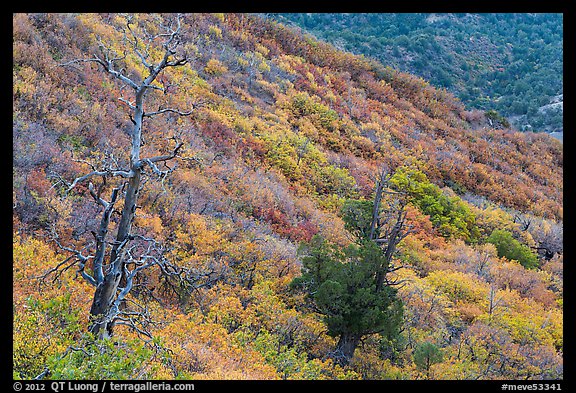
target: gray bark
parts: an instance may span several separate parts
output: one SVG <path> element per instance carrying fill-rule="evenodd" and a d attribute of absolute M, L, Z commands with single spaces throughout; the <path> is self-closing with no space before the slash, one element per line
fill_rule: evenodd
<path fill-rule="evenodd" d="M 114 315 L 109 315 L 123 277 L 126 263 L 122 251 L 128 239 L 135 215 L 142 172 L 142 164 L 140 160 L 140 150 L 143 114 L 143 97 L 146 87 L 142 85 L 138 90 L 136 96 L 136 106 L 134 110 L 134 127 L 132 132 L 131 155 L 131 176 L 128 181 L 124 199 L 124 205 L 115 241 L 110 254 L 109 269 L 103 280 L 99 282 L 95 292 L 90 313 L 93 322 L 88 330 L 100 338 L 111 336 L 113 332 Z"/>
<path fill-rule="evenodd" d="M 138 39 L 130 27 L 132 21 L 128 20 L 127 29 L 133 36 L 132 49 L 140 58 L 149 71 L 149 75 L 140 82 L 131 79 L 116 69 L 115 59 L 108 59 L 108 52 L 102 43 L 101 45 L 105 55 L 104 60 L 96 56 L 92 59 L 78 60 L 72 62 L 88 61 L 99 63 L 107 73 L 132 89 L 134 93 L 134 103 L 122 99 L 132 111 L 131 116 L 133 127 L 131 134 L 130 159 L 130 171 L 117 174 L 128 178 L 125 185 L 124 204 L 106 269 L 103 268 L 106 249 L 105 241 L 113 205 L 116 200 L 118 189 L 114 190 L 110 204 L 104 204 L 105 208 L 97 236 L 97 251 L 94 262 L 96 287 L 90 311 L 91 322 L 88 330 L 98 338 L 110 337 L 113 333 L 113 326 L 119 315 L 124 299 L 132 287 L 132 281 L 137 272 L 150 265 L 140 265 L 129 272 L 127 268 L 128 261 L 125 252 L 126 246 L 132 237 L 131 231 L 136 211 L 144 165 L 150 165 L 156 173 L 157 167 L 152 163 L 173 159 L 182 144 L 179 144 L 173 155 L 141 159 L 142 131 L 144 118 L 169 112 L 187 115 L 192 112 L 183 113 L 174 109 L 164 109 L 146 114 L 144 108 L 144 99 L 148 89 L 160 89 L 152 84 L 160 73 L 167 67 L 181 66 L 187 63 L 187 58 L 173 59 L 179 45 L 180 17 L 176 18 L 177 27 L 169 26 L 162 46 L 165 52 L 161 61 L 157 65 L 148 64 L 148 53 L 143 54 L 139 49 Z M 71 188 L 79 181 L 95 174 L 103 175 L 99 172 L 94 172 L 86 177 L 76 179 Z"/>
<path fill-rule="evenodd" d="M 376 281 L 375 292 L 380 292 L 385 284 L 386 275 L 390 270 L 391 263 L 395 253 L 399 242 L 411 232 L 405 229 L 405 221 L 406 215 L 405 208 L 405 201 L 401 200 L 399 206 L 396 211 L 390 211 L 386 213 L 387 217 L 381 219 L 381 205 L 384 193 L 399 194 L 395 192 L 385 190 L 387 179 L 387 172 L 383 169 L 380 174 L 380 178 L 377 182 L 375 192 L 371 224 L 369 238 L 379 244 L 385 257 L 384 262 L 378 269 L 376 273 Z"/>
<path fill-rule="evenodd" d="M 362 336 L 358 334 L 348 333 L 344 333 L 340 335 L 338 343 L 332 357 L 336 362 L 342 366 L 348 365 L 352 358 Z"/>

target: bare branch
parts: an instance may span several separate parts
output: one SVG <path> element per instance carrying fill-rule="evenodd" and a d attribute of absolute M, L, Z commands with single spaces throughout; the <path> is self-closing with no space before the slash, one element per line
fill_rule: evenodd
<path fill-rule="evenodd" d="M 113 321 L 114 325 L 123 325 L 127 326 L 136 331 L 139 335 L 143 335 L 149 338 L 149 339 L 153 339 L 153 338 L 152 334 L 145 330 L 138 328 L 134 320 L 118 317 L 116 317 Z"/>
<path fill-rule="evenodd" d="M 173 152 L 167 155 L 158 156 L 150 158 L 146 158 L 142 160 L 144 162 L 150 165 L 153 163 L 161 161 L 165 161 L 170 160 L 176 157 L 177 157 L 178 152 L 182 147 L 184 143 L 183 142 L 179 142 L 174 149 Z"/>
<path fill-rule="evenodd" d="M 181 116 L 187 116 L 192 114 L 193 113 L 192 109 L 191 111 L 183 112 L 179 110 L 170 108 L 167 108 L 163 109 L 159 109 L 158 111 L 152 112 L 146 112 L 142 115 L 145 117 L 150 117 L 161 114 L 168 113 L 175 113 Z"/>
<path fill-rule="evenodd" d="M 52 228 L 52 239 L 60 249 L 73 253 L 54 267 L 50 269 L 40 276 L 33 278 L 44 280 L 53 273 L 55 273 L 52 283 L 57 281 L 61 276 L 65 272 L 77 264 L 79 267 L 77 272 L 77 276 L 79 274 L 91 284 L 96 286 L 96 280 L 85 271 L 85 263 L 94 257 L 90 255 L 84 256 L 81 251 L 68 247 L 63 246 L 60 242 L 55 228 Z M 84 248 L 87 248 L 91 245 L 88 245 Z"/>
<path fill-rule="evenodd" d="M 184 65 L 188 63 L 188 62 L 187 58 L 183 58 L 179 59 L 169 62 L 166 63 L 166 67 L 175 67 Z"/>
<path fill-rule="evenodd" d="M 138 85 L 133 81 L 129 78 L 124 75 L 120 72 L 113 69 L 113 62 L 111 60 L 107 61 L 101 59 L 97 56 L 95 54 L 93 58 L 83 59 L 74 59 L 64 63 L 60 63 L 59 66 L 69 66 L 75 64 L 89 62 L 97 63 L 101 65 L 105 71 L 109 73 L 129 86 L 136 90 L 138 89 Z M 115 60 L 119 60 L 122 58 L 116 58 L 112 60 Z"/>
<path fill-rule="evenodd" d="M 33 380 L 40 380 L 44 378 L 44 377 L 50 373 L 50 371 L 48 367 L 45 367 L 45 368 L 40 374 L 33 378 Z"/>
<path fill-rule="evenodd" d="M 70 255 L 54 267 L 45 272 L 43 275 L 32 277 L 36 279 L 41 279 L 43 280 L 49 276 L 52 273 L 57 271 L 64 265 L 76 256 L 74 255 Z M 71 265 L 71 266 L 75 264 L 76 262 L 75 260 Z M 56 280 L 55 278 L 54 281 Z"/>
<path fill-rule="evenodd" d="M 98 194 L 96 194 L 92 182 L 89 182 L 89 191 L 91 195 L 97 203 L 105 208 L 108 206 L 108 202 L 107 202 L 101 198 L 100 197 L 99 195 L 101 190 L 100 189 Z"/>
<path fill-rule="evenodd" d="M 398 266 L 394 266 L 390 268 L 390 266 L 387 271 L 389 273 L 394 272 L 403 268 L 406 268 L 406 266 L 402 265 Z"/>
<path fill-rule="evenodd" d="M 128 105 L 129 108 L 133 110 L 136 108 L 135 104 L 134 104 L 126 99 L 122 97 L 117 98 L 122 102 L 123 102 Z M 135 121 L 133 120 L 132 120 L 133 122 Z"/>
<path fill-rule="evenodd" d="M 132 39 L 131 45 L 132 45 L 134 51 L 138 56 L 145 67 L 149 69 L 150 73 L 152 73 L 154 68 L 152 64 L 149 63 L 147 59 L 149 58 L 148 45 L 145 49 L 145 53 L 142 53 L 139 48 L 139 40 L 137 36 L 131 27 L 132 21 L 132 17 L 128 17 L 126 25 L 127 30 L 131 33 Z M 129 39 L 126 37 L 127 41 Z"/>
<path fill-rule="evenodd" d="M 68 355 L 71 351 L 82 352 L 87 356 L 90 357 L 94 356 L 93 355 L 93 353 L 89 353 L 85 348 L 69 346 L 66 350 L 61 357 L 62 358 L 63 358 Z"/>
<path fill-rule="evenodd" d="M 129 178 L 133 176 L 133 172 L 131 171 L 105 169 L 100 171 L 96 170 L 75 179 L 68 187 L 67 192 L 71 191 L 76 185 L 76 184 L 94 176 L 120 176 L 125 178 Z"/>
<path fill-rule="evenodd" d="M 87 273 L 85 271 L 85 262 L 81 260 L 81 261 L 78 262 L 79 268 L 77 272 L 78 275 L 78 273 L 92 285 L 97 287 L 98 283 L 97 280 L 93 277 Z"/>
<path fill-rule="evenodd" d="M 156 85 L 150 84 L 152 85 L 146 85 L 147 88 L 150 88 L 164 92 L 165 92 L 165 89 L 162 87 Z"/>
<path fill-rule="evenodd" d="M 393 280 L 391 281 L 387 279 L 386 280 L 386 284 L 389 286 L 395 286 L 399 285 L 399 288 L 401 288 L 405 286 L 407 282 L 411 282 L 410 281 L 409 279 Z"/>

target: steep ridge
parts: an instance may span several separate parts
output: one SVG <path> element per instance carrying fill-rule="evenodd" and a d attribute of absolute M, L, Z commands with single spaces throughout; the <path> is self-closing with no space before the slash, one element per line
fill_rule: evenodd
<path fill-rule="evenodd" d="M 204 379 L 416 379 L 424 376 L 441 379 L 562 378 L 562 145 L 550 135 L 474 126 L 474 116 L 451 94 L 409 74 L 397 72 L 376 62 L 345 53 L 277 23 L 249 15 L 227 14 L 182 15 L 183 39 L 190 60 L 185 67 L 167 70 L 158 82 L 166 90 L 149 92 L 146 106 L 152 110 L 166 106 L 192 111 L 191 116 L 166 115 L 146 122 L 142 149 L 146 157 L 167 153 L 178 139 L 183 141 L 182 159 L 166 179 L 150 178 L 142 189 L 134 227 L 139 235 L 153 237 L 169 246 L 169 257 L 197 274 L 196 287 L 176 288 L 157 273 L 147 273 L 134 297 L 158 323 L 146 326 L 157 340 L 151 347 L 129 329 L 119 329 L 121 351 L 102 351 L 86 364 L 83 351 L 60 356 L 69 345 L 84 340 L 92 288 L 75 276 L 75 268 L 41 285 L 34 278 L 69 256 L 49 238 L 55 229 L 62 244 L 81 245 L 92 238 L 102 210 L 92 200 L 86 183 L 67 194 L 64 184 L 88 172 L 105 159 L 114 159 L 120 169 L 128 163 L 129 119 L 121 86 L 94 65 L 82 63 L 70 68 L 57 65 L 98 53 L 98 38 L 122 54 L 124 18 L 114 14 L 15 14 L 13 37 L 13 181 L 15 345 L 14 370 L 16 377 L 33 378 L 49 364 L 53 378 L 185 378 Z M 371 199 L 377 175 L 383 166 L 396 176 L 412 176 L 436 198 L 408 206 L 408 219 L 416 231 L 400 244 L 398 258 L 406 267 L 395 273 L 407 283 L 398 291 L 405 307 L 403 333 L 392 341 L 376 334 L 368 338 L 349 366 L 336 365 L 328 355 L 334 344 L 317 312 L 288 284 L 301 273 L 297 246 L 318 234 L 339 245 L 351 243 L 339 210 L 348 199 Z M 499 250 L 496 230 L 504 230 L 538 257 L 537 267 L 530 269 Z M 427 341 L 444 355 L 425 373 L 416 359 Z M 145 75 L 146 71 L 134 53 L 123 59 L 128 75 Z M 154 23 L 155 15 L 136 15 L 138 23 Z M 115 184 L 101 185 L 108 192 Z"/>

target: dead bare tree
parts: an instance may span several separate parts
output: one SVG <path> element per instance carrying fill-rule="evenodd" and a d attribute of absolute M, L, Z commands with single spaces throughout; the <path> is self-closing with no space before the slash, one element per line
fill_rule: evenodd
<path fill-rule="evenodd" d="M 406 219 L 407 213 L 405 208 L 408 202 L 407 196 L 403 192 L 391 190 L 388 186 L 388 181 L 390 177 L 385 168 L 383 168 L 377 181 L 376 184 L 369 238 L 379 245 L 385 257 L 386 264 L 376 272 L 376 291 L 380 291 L 384 285 L 399 285 L 403 282 L 389 281 L 387 275 L 404 267 L 403 265 L 395 266 L 393 263 L 393 258 L 396 252 L 396 247 L 405 237 L 414 232 L 412 226 L 406 226 Z M 390 198 L 390 205 L 383 212 L 381 205 L 386 194 L 394 197 Z"/>
<path fill-rule="evenodd" d="M 139 273 L 154 266 L 158 267 L 166 277 L 187 276 L 188 272 L 172 264 L 164 257 L 166 250 L 164 246 L 152 239 L 133 233 L 132 229 L 138 204 L 138 198 L 146 176 L 157 176 L 163 179 L 176 168 L 166 165 L 170 161 L 179 158 L 183 143 L 176 138 L 171 153 L 150 157 L 140 157 L 143 143 L 143 128 L 146 119 L 169 113 L 185 116 L 193 112 L 172 108 L 159 108 L 154 111 L 145 111 L 145 100 L 147 93 L 152 90 L 166 91 L 167 87 L 156 80 L 167 68 L 185 66 L 188 62 L 188 55 L 183 49 L 182 16 L 178 14 L 159 18 L 154 33 L 150 33 L 144 25 L 138 25 L 133 16 L 126 16 L 126 24 L 119 29 L 123 36 L 123 53 L 119 54 L 98 38 L 98 53 L 89 58 L 75 59 L 59 65 L 65 67 L 75 67 L 82 63 L 95 63 L 111 78 L 120 82 L 123 95 L 118 99 L 126 105 L 131 122 L 129 154 L 129 167 L 121 169 L 111 164 L 118 164 L 117 159 L 107 165 L 100 163 L 100 168 L 90 163 L 92 171 L 75 179 L 70 183 L 66 182 L 68 193 L 80 183 L 88 181 L 89 194 L 103 210 L 97 231 L 91 231 L 95 239 L 80 250 L 63 246 L 54 231 L 54 239 L 60 248 L 71 253 L 70 257 L 47 273 L 55 273 L 76 265 L 80 275 L 95 287 L 90 313 L 89 331 L 99 338 L 111 337 L 114 325 L 128 325 L 139 333 L 149 336 L 145 323 L 148 312 L 144 307 L 135 304 L 127 297 L 135 285 L 135 280 Z M 149 74 L 144 77 L 130 76 L 122 66 L 129 53 L 137 57 Z M 120 184 L 112 190 L 108 201 L 102 197 L 103 188 L 111 178 L 121 179 Z M 111 217 L 115 213 L 120 215 L 115 234 L 111 241 L 110 227 Z M 101 178 L 101 185 L 96 189 L 90 179 Z M 92 266 L 92 275 L 84 269 L 89 262 Z M 121 211 L 116 210 L 116 205 L 122 199 L 123 203 Z M 166 169 L 158 168 L 161 163 Z M 161 59 L 156 53 L 162 53 Z"/>

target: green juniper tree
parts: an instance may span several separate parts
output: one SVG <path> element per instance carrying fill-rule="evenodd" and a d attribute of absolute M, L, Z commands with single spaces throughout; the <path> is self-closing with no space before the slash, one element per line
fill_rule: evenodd
<path fill-rule="evenodd" d="M 317 312 L 323 315 L 330 335 L 338 338 L 338 343 L 331 356 L 341 365 L 348 364 L 362 338 L 371 334 L 384 334 L 388 336 L 398 333 L 403 314 L 403 307 L 394 286 L 399 283 L 388 279 L 387 274 L 402 267 L 393 265 L 393 259 L 397 245 L 409 232 L 405 226 L 406 213 L 405 211 L 406 199 L 404 195 L 387 189 L 387 175 L 382 172 L 372 201 L 358 200 L 350 200 L 343 206 L 343 217 L 347 228 L 355 237 L 355 241 L 345 248 L 341 248 L 317 236 L 301 248 L 306 254 L 303 258 L 302 275 L 293 281 L 293 286 L 306 290 Z"/>
<path fill-rule="evenodd" d="M 426 373 L 426 378 L 430 380 L 430 373 L 432 365 L 441 362 L 443 357 L 441 351 L 435 344 L 428 342 L 424 342 L 418 346 L 414 352 L 413 357 L 415 363 L 418 369 Z"/>

